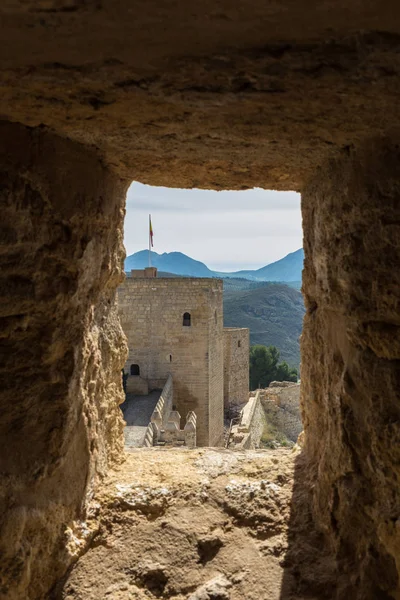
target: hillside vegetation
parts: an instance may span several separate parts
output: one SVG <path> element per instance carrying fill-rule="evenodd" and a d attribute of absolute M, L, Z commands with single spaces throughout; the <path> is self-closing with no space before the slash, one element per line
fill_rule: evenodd
<path fill-rule="evenodd" d="M 251 280 L 243 278 L 224 278 L 224 292 L 235 291 L 239 291 L 252 290 L 257 289 L 263 287 L 272 283 L 283 283 L 280 281 L 269 282 L 263 281 L 259 281 Z M 292 282 L 284 282 L 285 285 L 292 287 L 297 290 L 301 289 L 302 281 L 294 281 Z M 167 274 L 170 276 L 177 276 L 175 275 Z"/>
<path fill-rule="evenodd" d="M 276 283 L 264 283 L 263 286 L 245 290 L 225 289 L 224 294 L 224 326 L 229 327 L 248 327 L 250 331 L 250 341 L 251 345 L 261 344 L 267 346 L 276 346 L 280 352 L 281 359 L 287 361 L 289 365 L 298 369 L 300 361 L 299 337 L 301 333 L 304 307 L 301 293 L 288 285 Z"/>

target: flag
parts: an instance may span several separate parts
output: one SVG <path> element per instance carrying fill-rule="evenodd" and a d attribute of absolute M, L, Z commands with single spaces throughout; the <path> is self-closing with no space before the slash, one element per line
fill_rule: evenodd
<path fill-rule="evenodd" d="M 149 233 L 151 245 L 152 248 L 153 246 L 153 232 L 151 220 L 151 215 L 149 215 Z"/>

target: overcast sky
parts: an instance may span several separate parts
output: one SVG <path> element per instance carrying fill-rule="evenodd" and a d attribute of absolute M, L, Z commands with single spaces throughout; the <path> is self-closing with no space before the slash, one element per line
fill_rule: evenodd
<path fill-rule="evenodd" d="M 148 214 L 151 213 L 154 236 L 154 250 L 160 254 L 164 252 L 179 251 L 205 263 L 210 269 L 231 271 L 258 268 L 275 261 L 302 247 L 302 232 L 299 194 L 292 192 L 276 192 L 259 189 L 244 191 L 213 191 L 176 189 L 149 186 L 134 182 L 128 190 L 125 226 L 125 244 L 127 255 L 148 248 Z"/>

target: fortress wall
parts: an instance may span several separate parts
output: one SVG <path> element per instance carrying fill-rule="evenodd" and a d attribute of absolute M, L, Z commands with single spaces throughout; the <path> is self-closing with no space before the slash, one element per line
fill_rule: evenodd
<path fill-rule="evenodd" d="M 296 442 L 299 435 L 303 429 L 300 407 L 300 384 L 294 384 L 287 387 L 270 387 L 260 391 L 260 397 L 267 421 L 280 432 L 281 432 L 291 441 Z"/>
<path fill-rule="evenodd" d="M 197 414 L 198 434 L 198 445 L 216 444 L 222 433 L 223 424 L 222 419 L 223 387 L 222 368 L 218 361 L 218 335 L 211 334 L 215 328 L 214 313 L 216 309 L 218 320 L 222 323 L 222 281 L 211 279 L 185 278 L 165 278 L 145 279 L 127 278 L 118 291 L 118 303 L 122 327 L 128 339 L 129 355 L 124 371 L 129 372 L 131 364 L 139 364 L 141 376 L 149 381 L 149 387 L 163 387 L 170 372 L 173 376 L 174 386 L 174 403 L 184 419 L 191 409 Z M 186 311 L 191 314 L 191 327 L 183 326 L 183 315 Z M 212 413 L 212 429 L 210 423 L 210 402 L 213 406 Z M 222 324 L 220 338 L 222 339 Z"/>
<path fill-rule="evenodd" d="M 282 408 L 281 409 L 271 396 L 264 396 L 262 399 L 262 404 L 266 419 L 269 424 L 276 428 L 277 432 L 283 433 L 287 439 L 293 442 L 297 441 L 299 435 L 303 429 L 301 419 L 292 413 Z"/>
<path fill-rule="evenodd" d="M 245 405 L 242 409 L 240 417 L 240 422 L 232 428 L 232 438 L 229 446 L 244 449 L 251 449 L 258 448 L 263 433 L 265 422 L 265 417 L 261 402 L 261 395 L 259 389 L 254 396 L 250 397 Z"/>
<path fill-rule="evenodd" d="M 162 423 L 163 427 L 166 425 L 171 411 L 172 411 L 174 397 L 173 382 L 172 376 L 170 375 L 167 380 L 164 386 L 160 397 L 154 410 L 158 410 L 160 412 L 162 419 Z"/>
<path fill-rule="evenodd" d="M 249 393 L 249 345 L 250 341 L 248 328 L 224 328 L 223 332 L 224 348 L 224 406 L 226 407 L 230 404 L 240 404 L 248 401 Z"/>
<path fill-rule="evenodd" d="M 283 409 L 292 414 L 301 422 L 300 395 L 300 383 L 295 383 L 291 386 L 279 388 L 278 405 Z"/>
<path fill-rule="evenodd" d="M 210 440 L 209 445 L 215 446 L 223 444 L 223 411 L 224 405 L 223 392 L 224 388 L 223 361 L 223 289 L 222 285 L 210 293 L 209 340 L 209 396 L 210 400 L 209 421 Z"/>

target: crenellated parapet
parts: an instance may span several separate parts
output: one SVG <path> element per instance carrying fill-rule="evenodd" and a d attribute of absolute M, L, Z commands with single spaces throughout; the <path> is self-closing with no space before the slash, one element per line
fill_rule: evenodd
<path fill-rule="evenodd" d="M 257 448 L 259 445 L 263 430 L 265 418 L 263 414 L 260 398 L 260 389 L 255 394 L 250 396 L 249 400 L 243 407 L 237 420 L 232 420 L 226 444 L 226 447 L 246 449 Z"/>
<path fill-rule="evenodd" d="M 170 445 L 168 446 L 183 445 L 192 448 L 196 447 L 196 440 L 197 418 L 195 413 L 191 411 L 187 414 L 185 426 L 181 430 L 181 416 L 178 411 L 172 410 L 169 415 L 167 422 L 163 425 L 161 415 L 157 407 L 152 415 L 150 424 L 153 434 L 153 445 Z"/>
<path fill-rule="evenodd" d="M 178 446 L 186 446 L 191 448 L 195 448 L 197 444 L 197 417 L 193 410 L 187 413 L 185 426 L 181 430 L 181 416 L 179 412 L 173 409 L 173 383 L 172 376 L 169 375 L 161 394 L 152 414 L 145 436 L 143 446 L 150 447 L 159 445 Z"/>

